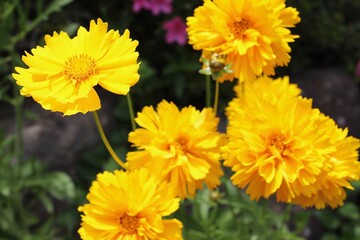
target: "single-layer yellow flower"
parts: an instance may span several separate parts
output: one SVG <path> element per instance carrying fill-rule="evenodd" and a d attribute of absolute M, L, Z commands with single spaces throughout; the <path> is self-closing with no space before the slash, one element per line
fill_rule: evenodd
<path fill-rule="evenodd" d="M 161 181 L 150 173 L 145 169 L 141 169 L 130 172 L 119 171 L 102 173 L 97 175 L 97 180 L 93 182 L 87 197 L 89 203 L 79 207 L 79 211 L 83 213 L 81 227 L 79 231 L 82 240 L 117 240 L 121 239 L 142 240 L 156 239 L 167 240 L 182 240 L 181 233 L 182 223 L 176 219 L 163 219 L 164 216 L 168 216 L 178 209 L 179 205 L 179 199 L 175 197 L 175 186 L 167 182 Z"/>
<path fill-rule="evenodd" d="M 179 110 L 176 105 L 163 100 L 157 107 L 157 111 L 152 107 L 145 107 L 137 116 L 136 121 L 141 128 L 139 128 L 129 134 L 129 141 L 134 146 L 138 148 L 138 151 L 129 152 L 127 156 L 128 169 L 137 169 L 142 167 L 146 167 L 154 174 L 177 185 L 178 196 L 182 198 L 193 196 L 196 190 L 202 188 L 204 183 L 210 188 L 216 187 L 220 182 L 220 178 L 222 171 L 220 162 L 220 148 L 224 143 L 224 135 L 217 132 L 218 118 L 214 117 L 214 112 L 209 107 L 200 111 L 191 106 Z"/>
<path fill-rule="evenodd" d="M 264 0 L 255 1 L 251 0 L 204 0 L 204 4 L 196 9 L 193 16 L 187 18 L 187 30 L 189 38 L 189 43 L 197 50 L 211 51 L 220 54 L 227 55 L 226 64 L 232 64 L 231 68 L 234 72 L 234 77 L 240 79 L 240 81 L 256 79 L 254 77 L 261 74 L 274 75 L 274 67 L 287 65 L 290 60 L 290 51 L 289 42 L 293 42 L 297 36 L 292 34 L 288 28 L 293 27 L 300 21 L 297 10 L 290 7 L 286 7 L 285 0 L 272 1 Z"/>
<path fill-rule="evenodd" d="M 44 109 L 61 112 L 65 115 L 71 115 L 79 112 L 84 113 L 97 110 L 101 107 L 99 98 L 93 87 L 99 85 L 115 94 L 126 95 L 131 87 L 139 81 L 138 69 L 139 67 L 137 62 L 138 54 L 135 50 L 139 42 L 130 40 L 128 29 L 121 36 L 118 31 L 112 30 L 108 31 L 108 24 L 99 19 L 97 21 L 91 20 L 89 32 L 83 26 L 78 29 L 77 36 L 70 38 L 67 33 L 63 32 L 58 33 L 54 32 L 53 36 L 45 35 L 45 41 L 46 45 L 42 47 L 39 46 L 31 50 L 31 54 L 27 52 L 22 59 L 29 68 L 15 67 L 16 73 L 13 74 L 17 84 L 21 86 L 21 94 L 32 98 L 40 104 Z"/>
<path fill-rule="evenodd" d="M 341 205 L 346 195 L 342 187 L 352 188 L 350 182 L 359 179 L 360 173 L 357 151 L 359 147 L 359 140 L 351 137 L 347 137 L 347 132 L 337 128 L 333 120 L 321 114 L 319 110 L 312 108 L 312 101 L 298 96 L 300 90 L 295 86 L 289 83 L 287 78 L 272 81 L 266 77 L 262 77 L 253 82 L 244 82 L 243 89 L 237 88 L 237 97 L 231 102 L 226 110 L 229 120 L 229 124 L 227 129 L 228 141 L 227 146 L 223 147 L 224 165 L 232 168 L 235 173 L 231 178 L 234 184 L 240 187 L 245 188 L 251 199 L 267 198 L 275 194 L 278 201 L 296 203 L 304 207 L 314 206 L 321 209 L 326 205 L 333 207 Z"/>

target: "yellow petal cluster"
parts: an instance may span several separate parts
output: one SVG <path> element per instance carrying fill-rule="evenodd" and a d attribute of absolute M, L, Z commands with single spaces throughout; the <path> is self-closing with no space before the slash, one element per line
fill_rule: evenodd
<path fill-rule="evenodd" d="M 125 30 L 124 34 L 120 35 L 118 31 L 108 30 L 108 24 L 103 22 L 100 18 L 97 21 L 91 20 L 89 31 L 82 27 L 78 29 L 77 34 L 74 38 L 70 38 L 67 33 L 63 32 L 58 33 L 54 32 L 53 36 L 45 35 L 45 47 L 38 46 L 25 54 L 21 59 L 29 68 L 16 67 L 13 76 L 17 84 L 21 86 L 21 94 L 32 98 L 41 105 L 44 109 L 63 113 L 65 115 L 72 115 L 80 112 L 85 113 L 89 111 L 95 111 L 101 107 L 99 98 L 94 88 L 98 84 L 104 88 L 116 94 L 124 95 L 128 93 L 130 87 L 137 83 L 139 79 L 138 70 L 139 66 L 137 63 L 138 54 L 135 50 L 139 42 L 130 39 L 129 31 Z"/>
<path fill-rule="evenodd" d="M 202 189 L 204 182 L 209 188 L 213 188 L 219 185 L 222 172 L 220 161 L 221 154 L 220 147 L 224 144 L 225 136 L 217 131 L 219 119 L 214 116 L 214 112 L 210 108 L 206 108 L 201 111 L 191 106 L 183 108 L 180 111 L 175 104 L 164 100 L 157 105 L 156 112 L 153 107 L 146 107 L 137 115 L 136 122 L 142 128 L 139 128 L 129 134 L 129 141 L 134 146 L 138 148 L 138 151 L 129 152 L 127 156 L 127 165 L 130 170 L 136 169 L 144 167 L 160 178 L 173 183 L 177 186 L 177 194 L 182 198 L 194 196 L 196 189 Z"/>
<path fill-rule="evenodd" d="M 154 239 L 171 240 L 182 240 L 181 232 L 182 226 L 181 222 L 176 219 L 163 219 L 164 216 L 168 216 L 174 212 L 179 208 L 179 198 L 175 198 L 175 186 L 169 183 L 161 181 L 153 176 L 147 169 L 141 169 L 130 172 L 119 171 L 109 172 L 105 172 L 97 175 L 97 180 L 93 182 L 87 197 L 89 203 L 79 207 L 79 211 L 82 212 L 82 221 L 79 233 L 83 240 L 117 240 L 121 239 L 142 240 Z"/>
<path fill-rule="evenodd" d="M 233 75 L 228 75 L 230 81 L 233 76 L 241 81 L 255 79 L 255 77 L 262 74 L 273 75 L 275 67 L 287 65 L 290 60 L 289 52 L 291 51 L 289 43 L 299 36 L 291 34 L 289 28 L 294 27 L 300 20 L 296 8 L 286 7 L 285 0 L 278 0 L 274 1 L 264 0 L 204 0 L 204 4 L 195 9 L 193 16 L 187 18 L 187 30 L 189 38 L 189 42 L 195 50 L 210 51 L 219 54 L 227 55 L 226 64 L 232 64 Z"/>
<path fill-rule="evenodd" d="M 350 182 L 360 178 L 360 168 L 357 150 L 360 146 L 359 139 L 347 136 L 347 130 L 339 129 L 333 120 L 312 108 L 312 101 L 298 96 L 300 92 L 296 85 L 290 84 L 288 78 L 272 80 L 267 77 L 261 77 L 255 81 L 242 83 L 235 90 L 238 96 L 229 103 L 226 113 L 229 119 L 229 124 L 227 129 L 228 143 L 223 149 L 224 165 L 232 168 L 235 173 L 231 178 L 234 184 L 240 187 L 245 188 L 251 199 L 267 198 L 275 194 L 278 201 L 298 204 L 304 207 L 310 207 L 323 208 L 328 205 L 334 208 L 342 204 L 346 196 L 344 188 L 352 189 Z"/>

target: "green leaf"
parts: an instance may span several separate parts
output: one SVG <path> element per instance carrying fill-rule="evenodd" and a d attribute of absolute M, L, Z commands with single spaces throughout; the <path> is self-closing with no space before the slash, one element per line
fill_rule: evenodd
<path fill-rule="evenodd" d="M 346 203 L 345 205 L 338 209 L 339 214 L 344 217 L 352 220 L 356 220 L 360 219 L 359 210 L 357 206 L 353 203 Z"/>
<path fill-rule="evenodd" d="M 155 75 L 155 71 L 149 64 L 146 60 L 141 59 L 141 61 L 139 69 L 139 75 L 141 76 L 141 80 L 151 78 Z"/>
<path fill-rule="evenodd" d="M 330 233 L 326 234 L 320 239 L 323 240 L 338 240 L 338 237 L 334 234 L 328 234 Z"/>
<path fill-rule="evenodd" d="M 0 179 L 0 195 L 4 196 L 5 197 L 9 197 L 11 193 L 11 187 L 9 183 L 7 183 L 9 182 L 3 179 Z"/>
<path fill-rule="evenodd" d="M 62 8 L 64 6 L 68 4 L 74 0 L 55 0 L 53 1 L 52 1 L 50 5 L 47 8 L 45 12 L 45 15 L 49 15 L 54 12 L 60 11 Z"/>
<path fill-rule="evenodd" d="M 335 230 L 340 226 L 341 222 L 340 218 L 338 216 L 335 211 L 329 211 L 325 210 L 321 212 L 319 212 L 318 217 L 321 223 L 327 228 L 333 230 Z"/>
<path fill-rule="evenodd" d="M 51 195 L 60 200 L 65 199 L 73 199 L 75 196 L 75 188 L 74 184 L 72 180 L 66 173 L 62 172 L 53 172 L 49 174 L 44 178 L 44 182 L 47 182 L 48 186 L 46 189 L 48 190 Z"/>
<path fill-rule="evenodd" d="M 228 228 L 232 226 L 234 222 L 235 221 L 234 216 L 230 209 L 223 209 L 220 213 L 217 219 L 216 218 L 216 223 L 221 229 Z"/>
<path fill-rule="evenodd" d="M 189 239 L 203 240 L 207 239 L 207 238 L 206 234 L 202 232 L 196 231 L 190 229 L 188 232 Z"/>
<path fill-rule="evenodd" d="M 52 202 L 50 198 L 44 193 L 41 193 L 37 195 L 38 198 L 45 208 L 48 213 L 53 213 L 54 211 L 54 207 Z"/>

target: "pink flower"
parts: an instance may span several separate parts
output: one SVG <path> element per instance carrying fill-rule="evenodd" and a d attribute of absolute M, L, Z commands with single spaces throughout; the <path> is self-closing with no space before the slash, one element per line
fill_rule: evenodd
<path fill-rule="evenodd" d="M 179 43 L 177 44 L 184 46 L 187 41 L 187 37 L 186 26 L 185 22 L 180 18 L 182 17 L 177 16 L 171 20 L 164 22 L 163 27 L 166 31 L 165 41 L 169 44 L 174 43 Z"/>
<path fill-rule="evenodd" d="M 148 9 L 149 11 L 150 7 L 150 3 L 151 5 L 150 1 L 152 0 L 133 0 L 133 4 L 132 8 L 134 12 L 138 12 L 142 9 Z"/>
<path fill-rule="evenodd" d="M 168 14 L 172 12 L 172 0 L 149 0 L 150 4 L 149 10 L 150 9 L 153 15 L 158 15 L 162 12 L 166 14 Z"/>
<path fill-rule="evenodd" d="M 355 76 L 360 78 L 360 59 L 359 61 L 356 68 L 355 72 Z"/>

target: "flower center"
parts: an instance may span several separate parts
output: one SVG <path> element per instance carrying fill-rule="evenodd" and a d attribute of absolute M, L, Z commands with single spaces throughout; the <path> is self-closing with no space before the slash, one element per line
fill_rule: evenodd
<path fill-rule="evenodd" d="M 187 140 L 184 138 L 180 138 L 176 140 L 173 145 L 174 145 L 175 149 L 177 154 L 184 154 L 186 152 L 187 148 Z"/>
<path fill-rule="evenodd" d="M 82 81 L 89 79 L 95 72 L 96 63 L 94 59 L 85 54 L 78 54 L 80 55 L 75 55 L 69 58 L 65 63 L 65 67 L 64 72 L 65 78 L 69 80 Z"/>
<path fill-rule="evenodd" d="M 271 138 L 270 139 L 270 143 L 269 141 L 270 146 L 275 147 L 281 154 L 285 151 L 286 147 L 285 142 L 284 144 L 285 138 L 285 137 L 281 135 L 275 135 Z"/>
<path fill-rule="evenodd" d="M 138 227 L 139 220 L 137 216 L 130 216 L 126 214 L 124 214 L 119 218 L 119 222 L 122 228 L 122 231 L 125 233 L 132 233 L 136 232 L 136 231 Z"/>
<path fill-rule="evenodd" d="M 236 38 L 242 38 L 243 36 L 244 31 L 245 31 L 250 28 L 251 24 L 251 22 L 246 18 L 242 18 L 242 19 L 238 21 L 234 21 L 229 24 L 230 29 L 233 34 Z"/>

